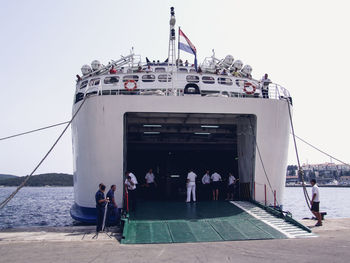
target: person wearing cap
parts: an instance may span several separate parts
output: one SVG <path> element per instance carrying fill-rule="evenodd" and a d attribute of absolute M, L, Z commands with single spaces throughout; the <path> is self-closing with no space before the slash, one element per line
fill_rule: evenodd
<path fill-rule="evenodd" d="M 97 220 L 96 228 L 96 232 L 102 231 L 103 230 L 102 228 L 104 215 L 106 203 L 108 202 L 108 199 L 106 199 L 104 194 L 106 187 L 103 183 L 100 183 L 99 186 L 99 190 L 96 192 L 95 197 L 97 213 Z"/>
<path fill-rule="evenodd" d="M 191 169 L 188 174 L 187 177 L 187 181 L 186 179 L 187 185 L 186 183 L 187 189 L 187 198 L 186 202 L 189 203 L 191 200 L 191 192 L 192 194 L 192 198 L 193 202 L 196 202 L 196 179 L 197 175 L 194 173 L 192 169 Z"/>

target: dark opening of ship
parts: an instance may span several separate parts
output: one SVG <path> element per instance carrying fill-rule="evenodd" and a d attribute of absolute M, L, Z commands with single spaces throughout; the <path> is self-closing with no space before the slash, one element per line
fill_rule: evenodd
<path fill-rule="evenodd" d="M 255 141 L 254 136 L 256 128 L 256 119 L 255 115 L 227 114 L 171 113 L 125 113 L 125 135 L 124 169 L 132 172 L 136 175 L 138 182 L 138 195 L 140 199 L 169 200 L 184 201 L 186 197 L 186 180 L 189 169 L 193 169 L 197 176 L 197 200 L 208 200 L 212 193 L 204 188 L 201 182 L 202 177 L 208 169 L 211 174 L 217 171 L 222 177 L 220 200 L 226 198 L 228 172 L 231 172 L 239 181 L 236 187 L 236 199 L 249 199 L 253 191 L 252 186 L 254 179 L 255 149 Z M 145 175 L 151 167 L 155 175 L 157 187 L 155 191 L 150 191 L 145 182 Z"/>

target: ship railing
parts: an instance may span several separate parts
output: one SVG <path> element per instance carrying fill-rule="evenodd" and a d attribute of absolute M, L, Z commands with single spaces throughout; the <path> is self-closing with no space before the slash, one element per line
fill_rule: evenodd
<path fill-rule="evenodd" d="M 215 84 L 215 89 L 211 89 L 209 85 L 199 83 L 200 93 L 194 94 L 184 94 L 184 87 L 190 82 L 187 82 L 185 77 L 178 79 L 174 82 L 172 78 L 177 76 L 171 76 L 169 81 L 164 79 L 163 82 L 156 84 L 157 88 L 154 88 L 154 81 L 157 81 L 159 75 L 170 74 L 166 72 L 152 72 L 148 74 L 153 75 L 152 82 L 143 82 L 142 78 L 149 73 L 143 72 L 136 72 L 131 75 L 137 75 L 139 80 L 137 84 L 137 89 L 133 90 L 128 90 L 124 89 L 124 82 L 123 77 L 128 76 L 125 73 L 113 75 L 100 76 L 98 84 L 90 86 L 94 79 L 86 80 L 87 84 L 87 88 L 83 89 L 77 88 L 77 92 L 75 102 L 77 102 L 83 99 L 85 95 L 139 95 L 162 96 L 192 96 L 215 97 L 257 98 L 263 98 L 262 90 L 262 86 L 259 81 L 237 78 L 234 80 L 253 82 L 257 88 L 254 94 L 247 94 L 242 86 L 238 86 L 236 85 L 219 87 Z M 291 102 L 291 99 L 289 91 L 280 85 L 271 82 L 268 87 L 268 99 L 274 99 L 278 100 L 288 98 Z M 118 82 L 114 84 L 104 84 L 104 78 L 116 76 L 118 77 Z"/>

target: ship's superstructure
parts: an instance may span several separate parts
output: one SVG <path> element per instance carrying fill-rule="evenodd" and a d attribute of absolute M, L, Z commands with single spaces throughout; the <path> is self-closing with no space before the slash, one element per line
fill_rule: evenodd
<path fill-rule="evenodd" d="M 98 61 L 93 61 L 91 67 L 85 64 L 82 69 L 83 76 L 78 78 L 73 105 L 73 115 L 84 101 L 84 105 L 72 123 L 74 166 L 74 185 L 75 203 L 71 211 L 73 218 L 81 221 L 94 222 L 95 205 L 94 194 L 100 182 L 108 185 L 117 184 L 116 199 L 119 208 L 123 207 L 125 171 L 130 170 L 137 176 L 140 190 L 148 168 L 154 169 L 159 188 L 158 199 L 184 200 L 183 196 L 187 172 L 191 167 L 201 179 L 206 169 L 226 176 L 231 171 L 239 180 L 239 199 L 252 199 L 269 204 L 282 205 L 290 130 L 288 106 L 291 102 L 290 94 L 286 89 L 267 80 L 259 81 L 251 77 L 252 68 L 229 55 L 222 59 L 216 58 L 214 53 L 199 65 L 188 64 L 176 58 L 175 41 L 175 18 L 173 8 L 171 12 L 168 59 L 163 62 L 145 60 L 132 53 L 104 66 Z"/>

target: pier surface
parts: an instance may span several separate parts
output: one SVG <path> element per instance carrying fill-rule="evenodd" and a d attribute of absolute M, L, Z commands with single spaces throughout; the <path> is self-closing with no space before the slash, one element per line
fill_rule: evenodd
<path fill-rule="evenodd" d="M 110 229 L 111 238 L 102 232 L 98 237 L 94 237 L 94 226 L 82 226 L 58 228 L 42 228 L 12 229 L 0 231 L 0 254 L 1 262 L 34 262 L 38 263 L 43 262 L 187 262 L 279 262 L 349 262 L 350 254 L 350 218 L 346 219 L 326 219 L 322 227 L 312 228 L 314 233 L 319 237 L 312 238 L 241 241 L 235 241 L 199 243 L 158 244 L 124 245 L 120 244 L 121 232 L 116 228 Z M 303 220 L 304 225 L 312 227 L 315 221 Z"/>

